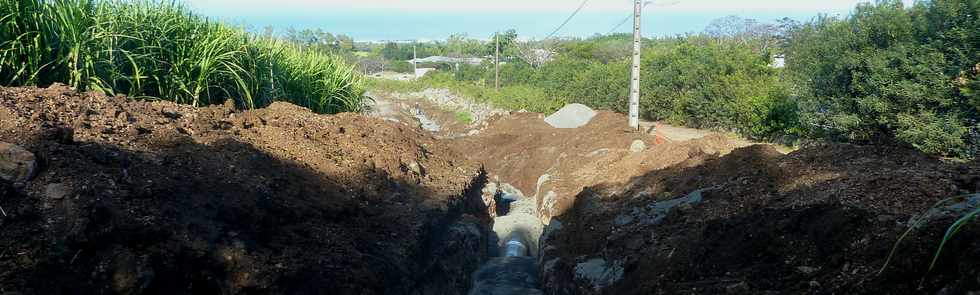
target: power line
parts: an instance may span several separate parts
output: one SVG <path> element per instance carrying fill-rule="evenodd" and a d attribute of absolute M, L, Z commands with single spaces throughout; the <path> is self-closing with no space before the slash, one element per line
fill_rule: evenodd
<path fill-rule="evenodd" d="M 626 17 L 618 24 L 611 30 L 606 34 L 608 35 L 613 33 L 630 20 L 633 16 L 633 14 L 631 14 Z M 671 1 L 662 3 L 658 3 L 657 7 L 658 6 L 669 6 L 674 5 L 680 2 L 679 0 L 673 0 Z M 642 7 L 643 9 L 647 8 L 645 7 L 656 2 L 663 2 L 661 1 L 645 1 Z"/>
<path fill-rule="evenodd" d="M 626 17 L 618 24 L 611 30 L 606 34 L 608 35 L 613 33 L 632 18 L 634 17 L 634 16 L 633 12 Z M 643 6 L 643 8 L 646 8 L 646 6 L 654 2 L 652 1 L 646 1 Z"/>
<path fill-rule="evenodd" d="M 566 25 L 582 10 L 589 0 L 583 0 L 582 2 L 574 12 L 556 29 L 544 39 L 549 39 L 551 38 L 556 34 Z"/>

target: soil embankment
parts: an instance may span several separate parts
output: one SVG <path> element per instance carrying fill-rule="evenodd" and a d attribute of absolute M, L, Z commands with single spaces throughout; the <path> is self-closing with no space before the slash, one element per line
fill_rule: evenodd
<path fill-rule="evenodd" d="M 492 180 L 509 183 L 533 199 L 539 219 L 546 225 L 538 241 L 539 288 L 546 294 L 964 294 L 980 291 L 980 230 L 975 222 L 967 225 L 946 248 L 934 271 L 926 272 L 946 228 L 958 217 L 980 204 L 980 197 L 961 199 L 929 214 L 924 226 L 917 229 L 901 244 L 891 265 L 879 274 L 895 242 L 932 204 L 949 197 L 980 192 L 980 165 L 950 163 L 901 148 L 829 144 L 812 146 L 786 154 L 769 145 L 755 145 L 709 132 L 661 136 L 677 132 L 668 126 L 654 135 L 624 131 L 625 116 L 601 111 L 587 125 L 573 129 L 555 129 L 544 122 L 544 114 L 515 113 L 494 117 L 479 132 L 451 139 L 453 147 L 472 160 L 484 164 Z"/>
<path fill-rule="evenodd" d="M 539 217 L 545 222 L 553 216 L 561 215 L 573 205 L 576 196 L 583 188 L 605 182 L 619 182 L 651 170 L 661 169 L 685 160 L 692 154 L 704 153 L 721 155 L 732 150 L 736 145 L 721 135 L 712 135 L 692 141 L 665 144 L 662 138 L 652 134 L 630 132 L 625 128 L 626 116 L 608 111 L 600 111 L 587 125 L 572 129 L 556 129 L 545 123 L 543 115 L 532 113 L 516 113 L 491 120 L 485 130 L 476 135 L 456 139 L 452 146 L 472 160 L 484 163 L 491 176 L 510 183 L 536 200 Z"/>
<path fill-rule="evenodd" d="M 946 247 L 934 270 L 926 271 L 942 236 L 956 217 L 980 204 L 980 196 L 957 199 L 938 210 L 919 215 L 942 198 L 980 192 L 980 163 L 951 163 L 899 148 L 822 144 L 784 154 L 767 145 L 750 145 L 715 134 L 686 139 L 625 131 L 625 116 L 601 110 L 585 127 L 558 130 L 545 123 L 543 114 L 497 113 L 494 109 L 421 98 L 379 100 L 372 118 L 356 114 L 316 115 L 293 105 L 278 103 L 265 109 L 241 112 L 230 105 L 198 108 L 162 102 L 134 102 L 121 97 L 77 93 L 63 86 L 48 88 L 0 88 L 0 143 L 0 158 L 0 188 L 0 294 L 326 294 L 511 294 L 969 294 L 980 291 L 980 225 L 968 223 Z M 879 273 L 895 241 L 917 220 L 925 221 L 898 249 L 891 265 Z M 500 257 L 504 243 L 520 240 L 520 257 Z M 420 129 L 419 114 L 443 127 L 435 134 Z M 460 122 L 459 110 L 472 110 L 473 122 Z M 446 94 L 430 91 L 422 96 Z"/>
<path fill-rule="evenodd" d="M 681 163 L 639 175 L 625 182 L 613 182 L 592 186 L 579 193 L 571 210 L 555 219 L 541 242 L 546 249 L 542 252 L 544 289 L 549 294 L 965 294 L 980 290 L 980 229 L 975 223 L 964 228 L 946 248 L 934 271 L 927 273 L 928 265 L 946 229 L 960 215 L 952 211 L 930 215 L 926 224 L 898 248 L 896 257 L 883 273 L 878 274 L 898 237 L 909 228 L 912 219 L 943 198 L 980 191 L 980 168 L 975 164 L 950 164 L 903 149 L 830 144 L 810 147 L 785 155 L 768 146 L 754 146 L 738 149 L 728 155 L 695 154 Z M 958 200 L 961 209 L 979 200 Z"/>
<path fill-rule="evenodd" d="M 37 176 L 23 184 L 0 181 L 0 229 L 0 293 L 46 294 L 465 294 L 471 284 L 470 275 L 488 256 L 489 216 L 480 195 L 486 179 L 480 165 L 464 159 L 436 139 L 414 128 L 354 114 L 321 116 L 292 105 L 277 103 L 263 110 L 237 112 L 231 105 L 196 108 L 164 102 L 134 102 L 121 97 L 77 93 L 65 87 L 0 89 L 0 141 L 22 146 L 38 158 Z"/>

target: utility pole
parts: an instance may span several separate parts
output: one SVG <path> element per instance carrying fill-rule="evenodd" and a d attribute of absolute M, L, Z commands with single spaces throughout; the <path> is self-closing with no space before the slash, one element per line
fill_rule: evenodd
<path fill-rule="evenodd" d="M 500 59 L 499 54 L 500 56 L 499 36 L 499 32 L 498 32 L 496 33 L 495 34 L 495 48 L 496 46 L 495 53 L 495 89 L 498 93 L 499 92 L 500 84 L 500 72 L 499 63 Z"/>
<path fill-rule="evenodd" d="M 635 131 L 639 129 L 639 109 L 640 87 L 641 40 L 642 42 L 641 29 L 641 14 L 643 5 L 642 0 L 634 0 L 634 38 L 631 83 L 631 87 L 629 103 L 629 128 Z"/>
<path fill-rule="evenodd" d="M 417 40 L 413 42 L 413 62 L 412 60 L 413 67 L 413 71 L 415 79 L 419 79 L 418 75 L 417 60 L 417 49 L 416 51 Z"/>
<path fill-rule="evenodd" d="M 456 41 L 457 43 L 457 51 L 455 63 L 455 74 L 458 76 L 460 68 L 460 61 L 462 58 L 462 47 L 463 39 L 461 35 Z"/>

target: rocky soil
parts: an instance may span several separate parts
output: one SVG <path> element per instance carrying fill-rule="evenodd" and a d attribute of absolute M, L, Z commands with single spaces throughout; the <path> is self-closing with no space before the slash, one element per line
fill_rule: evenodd
<path fill-rule="evenodd" d="M 408 93 L 371 92 L 368 94 L 375 102 L 369 115 L 403 123 L 414 126 L 420 126 L 420 121 L 431 121 L 438 125 L 438 130 L 432 130 L 437 137 L 444 138 L 457 138 L 479 134 L 488 124 L 492 119 L 509 114 L 510 112 L 493 107 L 487 104 L 477 103 L 458 95 L 447 89 L 427 89 L 423 91 Z"/>
<path fill-rule="evenodd" d="M 574 129 L 556 129 L 545 123 L 543 114 L 517 113 L 491 120 L 486 129 L 477 135 L 456 139 L 451 146 L 474 161 L 483 163 L 491 176 L 510 183 L 530 197 L 535 198 L 539 216 L 545 223 L 553 216 L 561 215 L 574 204 L 576 195 L 586 187 L 607 182 L 621 182 L 651 170 L 661 169 L 686 160 L 693 154 L 703 153 L 720 155 L 729 152 L 738 145 L 720 135 L 713 135 L 691 141 L 665 143 L 662 137 L 645 133 L 636 133 L 626 130 L 627 117 L 608 111 L 600 111 L 587 125 Z"/>
<path fill-rule="evenodd" d="M 196 108 L 164 102 L 133 102 L 124 98 L 77 92 L 62 86 L 46 88 L 0 88 L 0 142 L 12 144 L 35 156 L 36 170 L 28 172 L 8 155 L 6 171 L 15 171 L 0 181 L 0 294 L 463 294 L 470 288 L 472 273 L 488 256 L 489 217 L 480 193 L 487 179 L 479 164 L 466 160 L 441 142 L 415 128 L 353 114 L 321 116 L 292 105 L 277 103 L 263 110 L 239 112 L 231 105 Z"/>
<path fill-rule="evenodd" d="M 578 194 L 570 211 L 553 219 L 542 239 L 542 278 L 547 294 L 974 294 L 980 290 L 980 226 L 974 223 L 965 227 L 945 249 L 935 269 L 928 272 L 929 264 L 947 227 L 965 211 L 980 205 L 980 197 L 959 198 L 925 216 L 923 225 L 897 248 L 896 258 L 879 274 L 894 244 L 916 218 L 942 198 L 980 192 L 980 165 L 948 163 L 899 148 L 830 144 L 813 146 L 785 155 L 766 145 L 739 148 L 727 156 L 698 152 L 676 165 L 648 171 L 624 182 L 610 182 L 588 187 Z"/>
<path fill-rule="evenodd" d="M 261 110 L 237 111 L 233 105 L 197 108 L 164 102 L 138 102 L 55 86 L 48 88 L 0 88 L 0 294 L 464 294 L 856 294 L 975 294 L 980 291 L 980 224 L 970 222 L 945 247 L 933 271 L 928 266 L 946 229 L 959 215 L 980 205 L 980 162 L 956 163 L 924 156 L 903 148 L 821 144 L 785 154 L 768 145 L 752 145 L 716 134 L 665 136 L 671 130 L 637 133 L 627 131 L 625 116 L 603 110 L 579 129 L 555 129 L 546 123 L 542 114 L 504 112 L 434 91 L 378 100 L 373 113 L 322 116 L 282 102 Z M 529 257 L 499 257 L 499 244 L 516 235 L 527 242 Z M 914 229 L 888 267 L 883 267 L 893 245 L 910 227 Z M 437 133 L 422 131 L 418 110 L 441 127 Z M 457 112 L 470 112 L 474 122 L 460 122 Z M 934 203 L 962 195 L 931 211 Z"/>

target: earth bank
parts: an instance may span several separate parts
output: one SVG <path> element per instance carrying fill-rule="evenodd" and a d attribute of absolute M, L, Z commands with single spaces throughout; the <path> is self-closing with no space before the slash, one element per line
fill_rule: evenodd
<path fill-rule="evenodd" d="M 980 225 L 969 223 L 945 249 L 934 271 L 926 271 L 945 229 L 963 212 L 979 204 L 980 163 L 949 163 L 900 148 L 821 144 L 784 154 L 767 145 L 752 145 L 712 133 L 673 141 L 668 129 L 636 134 L 622 129 L 625 116 L 600 110 L 587 125 L 573 129 L 552 129 L 540 114 L 484 112 L 469 123 L 457 122 L 459 109 L 479 110 L 483 108 L 427 101 L 425 95 L 446 93 L 428 91 L 410 99 L 380 100 L 372 118 L 356 114 L 321 116 L 282 102 L 261 110 L 236 111 L 233 105 L 196 108 L 161 102 L 137 102 L 55 86 L 48 88 L 0 88 L 0 143 L 0 165 L 0 179 L 0 294 L 463 294 L 473 290 L 510 290 L 556 294 L 966 294 L 980 290 Z M 497 227 L 526 229 L 532 257 L 499 258 Z M 898 249 L 896 259 L 879 274 L 894 243 L 916 220 L 925 221 Z M 420 116 L 446 127 L 434 134 L 421 130 Z M 940 199 L 964 194 L 941 209 L 922 214 Z M 510 211 L 522 214 L 514 224 L 494 223 Z"/>
<path fill-rule="evenodd" d="M 297 106 L 279 103 L 265 109 L 237 113 L 232 105 L 196 108 L 164 102 L 137 102 L 91 93 L 79 93 L 58 85 L 47 88 L 0 88 L 0 141 L 20 146 L 37 156 L 37 174 L 27 182 L 0 181 L 0 205 L 5 211 L 0 220 L 0 293 L 47 294 L 463 294 L 469 289 L 471 273 L 486 259 L 489 218 L 480 194 L 487 177 L 477 162 L 467 161 L 429 135 L 410 127 L 354 114 L 319 116 Z"/>
<path fill-rule="evenodd" d="M 924 211 L 941 199 L 980 191 L 980 167 L 976 164 L 950 164 L 903 149 L 830 144 L 808 147 L 784 156 L 768 146 L 759 145 L 738 149 L 727 155 L 695 154 L 683 162 L 664 169 L 651 171 L 621 183 L 606 183 L 585 188 L 567 213 L 554 218 L 542 239 L 542 277 L 548 294 L 974 294 L 980 287 L 980 226 L 969 224 L 947 245 L 934 270 L 928 272 L 929 264 L 947 227 L 967 209 L 980 205 L 980 196 L 963 197 L 925 216 L 925 223 L 897 248 L 895 259 L 879 274 L 895 242 Z"/>

